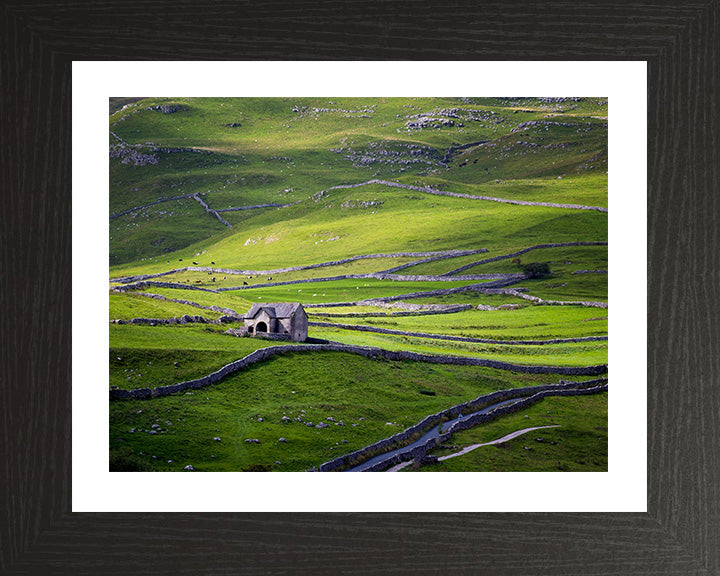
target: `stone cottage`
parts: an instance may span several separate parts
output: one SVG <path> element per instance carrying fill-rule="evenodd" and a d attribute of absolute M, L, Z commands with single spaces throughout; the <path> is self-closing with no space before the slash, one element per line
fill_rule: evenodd
<path fill-rule="evenodd" d="M 244 316 L 244 326 L 248 334 L 252 335 L 261 334 L 276 334 L 287 337 L 295 341 L 306 341 L 308 333 L 308 318 L 301 303 L 269 303 L 265 304 L 255 303 Z"/>

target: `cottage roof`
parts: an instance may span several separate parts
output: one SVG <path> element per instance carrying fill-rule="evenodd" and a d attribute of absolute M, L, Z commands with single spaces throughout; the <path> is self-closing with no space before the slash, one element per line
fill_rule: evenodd
<path fill-rule="evenodd" d="M 271 318 L 291 318 L 298 309 L 302 307 L 300 303 L 254 303 L 250 309 L 245 315 L 245 319 L 252 319 L 264 309 Z"/>

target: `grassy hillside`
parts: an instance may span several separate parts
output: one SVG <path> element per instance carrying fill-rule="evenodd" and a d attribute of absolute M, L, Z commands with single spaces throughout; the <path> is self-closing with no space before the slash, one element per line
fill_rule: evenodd
<path fill-rule="evenodd" d="M 215 320 L 230 310 L 242 315 L 257 302 L 301 302 L 309 312 L 311 338 L 387 349 L 508 361 L 517 365 L 580 366 L 607 364 L 607 340 L 535 344 L 461 341 L 453 338 L 496 340 L 545 340 L 607 336 L 608 221 L 607 102 L 606 98 L 287 98 L 111 98 L 109 122 L 110 202 L 109 320 L 140 318 L 168 319 L 188 314 Z M 389 363 L 350 354 L 291 354 L 255 365 L 210 388 L 161 399 L 111 403 L 111 450 L 115 469 L 177 470 L 181 462 L 206 470 L 270 469 L 299 470 L 370 443 L 478 393 L 548 380 L 502 371 L 407 362 Z M 169 384 L 203 376 L 259 348 L 283 342 L 232 337 L 222 332 L 239 324 L 138 325 L 110 324 L 110 386 L 127 389 Z M 294 423 L 292 444 L 276 443 L 288 430 L 279 417 L 302 410 L 316 419 L 335 414 L 357 425 L 318 430 Z M 130 428 L 147 430 L 164 419 L 174 422 L 160 434 L 129 435 Z M 527 275 L 527 264 L 547 264 L 550 273 L 538 278 Z M 534 249 L 503 258 L 541 243 L 606 243 Z M 450 469 L 477 469 L 478 460 L 457 458 Z M 132 286 L 140 274 L 170 285 Z M 588 400 L 595 419 L 606 419 L 605 412 Z M 527 469 L 544 469 L 540 459 L 526 463 Z M 465 309 L 442 310 L 438 305 L 465 305 Z M 259 447 L 243 441 L 262 436 Z M 258 427 L 257 414 L 270 417 Z M 316 321 L 346 326 L 317 326 Z"/>

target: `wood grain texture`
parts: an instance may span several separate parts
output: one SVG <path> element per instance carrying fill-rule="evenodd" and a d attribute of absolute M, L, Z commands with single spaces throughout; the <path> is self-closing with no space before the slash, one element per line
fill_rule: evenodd
<path fill-rule="evenodd" d="M 40 2 L 9 0 L 0 5 L 0 187 L 4 197 L 0 218 L 0 393 L 0 574 L 393 574 L 592 575 L 720 575 L 720 335 L 719 178 L 720 0 L 682 2 L 609 0 L 469 2 L 325 1 L 196 1 L 118 0 Z M 71 60 L 208 59 L 432 60 L 623 59 L 649 61 L 648 252 L 648 419 L 649 513 L 633 514 L 70 514 L 71 330 L 71 143 L 70 134 Z"/>

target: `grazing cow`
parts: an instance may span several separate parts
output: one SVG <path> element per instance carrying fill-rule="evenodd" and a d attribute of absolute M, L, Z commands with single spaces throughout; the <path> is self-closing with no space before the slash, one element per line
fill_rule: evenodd
<path fill-rule="evenodd" d="M 216 280 L 215 276 L 214 278 L 213 276 L 211 279 L 212 282 L 215 282 Z"/>
<path fill-rule="evenodd" d="M 196 280 L 195 283 L 201 283 L 201 280 Z"/>
<path fill-rule="evenodd" d="M 192 262 L 194 265 L 198 265 L 198 263 L 194 261 Z"/>
<path fill-rule="evenodd" d="M 243 281 L 243 285 L 247 286 L 249 284 L 245 281 Z"/>
<path fill-rule="evenodd" d="M 226 279 L 226 276 L 223 276 L 223 279 Z"/>
<path fill-rule="evenodd" d="M 213 265 L 216 263 L 213 261 L 211 261 L 211 264 Z"/>
<path fill-rule="evenodd" d="M 183 261 L 181 257 L 179 260 L 179 261 Z"/>
<path fill-rule="evenodd" d="M 271 277 L 270 276 L 268 280 L 271 281 L 274 279 Z"/>

